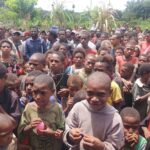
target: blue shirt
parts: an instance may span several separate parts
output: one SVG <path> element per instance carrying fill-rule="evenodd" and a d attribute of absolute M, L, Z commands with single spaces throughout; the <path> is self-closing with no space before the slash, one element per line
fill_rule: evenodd
<path fill-rule="evenodd" d="M 37 53 L 45 53 L 46 51 L 47 50 L 45 41 L 42 39 L 38 38 L 34 40 L 31 38 L 30 38 L 26 40 L 25 47 L 25 58 L 28 59 L 29 59 L 32 54 Z"/>

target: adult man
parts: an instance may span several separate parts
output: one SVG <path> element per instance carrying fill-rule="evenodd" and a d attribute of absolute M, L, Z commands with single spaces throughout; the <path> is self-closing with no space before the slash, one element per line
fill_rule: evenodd
<path fill-rule="evenodd" d="M 22 51 L 23 45 L 21 39 L 21 32 L 17 31 L 14 31 L 12 35 L 13 36 L 7 39 L 12 43 L 12 51 L 13 49 L 12 54 L 15 55 L 16 58 L 18 59 L 22 59 L 23 58 Z"/>
<path fill-rule="evenodd" d="M 88 32 L 86 31 L 81 31 L 80 36 L 80 45 L 79 43 L 77 47 L 81 47 L 85 49 L 87 55 L 88 54 L 96 54 L 97 53 L 96 48 L 96 46 L 91 42 L 90 41 L 90 36 Z"/>
<path fill-rule="evenodd" d="M 55 31 L 49 30 L 51 31 L 48 31 L 47 37 L 48 35 L 47 44 L 47 49 L 48 49 L 52 48 L 53 44 L 57 41 L 57 33 Z"/>
<path fill-rule="evenodd" d="M 111 51 L 111 55 L 113 55 L 114 57 L 116 49 L 117 46 L 121 46 L 121 36 L 119 34 L 115 34 L 111 36 L 110 40 L 113 47 Z"/>
<path fill-rule="evenodd" d="M 38 35 L 39 32 L 37 27 L 32 27 L 31 32 L 31 38 L 27 39 L 25 45 L 25 59 L 26 59 L 28 60 L 32 54 L 37 53 L 37 52 L 40 53 L 45 53 L 47 49 L 46 46 L 46 44 L 44 40 L 39 38 Z"/>

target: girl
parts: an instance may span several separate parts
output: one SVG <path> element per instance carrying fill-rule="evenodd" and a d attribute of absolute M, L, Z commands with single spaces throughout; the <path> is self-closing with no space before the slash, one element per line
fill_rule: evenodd
<path fill-rule="evenodd" d="M 74 74 L 78 73 L 84 66 L 85 54 L 86 56 L 84 49 L 82 48 L 76 48 L 73 53 L 73 65 L 69 66 L 66 70 L 67 74 L 71 75 Z"/>

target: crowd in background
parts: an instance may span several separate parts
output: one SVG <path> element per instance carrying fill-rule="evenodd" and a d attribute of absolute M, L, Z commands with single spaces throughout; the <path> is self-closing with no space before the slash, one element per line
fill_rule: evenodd
<path fill-rule="evenodd" d="M 150 30 L 147 29 L 143 31 L 139 27 L 131 28 L 126 25 L 116 29 L 110 32 L 90 31 L 81 28 L 76 30 L 60 28 L 51 28 L 47 31 L 40 31 L 38 27 L 33 27 L 28 31 L 17 30 L 0 27 L 0 150 L 95 150 L 150 150 L 150 53 Z"/>

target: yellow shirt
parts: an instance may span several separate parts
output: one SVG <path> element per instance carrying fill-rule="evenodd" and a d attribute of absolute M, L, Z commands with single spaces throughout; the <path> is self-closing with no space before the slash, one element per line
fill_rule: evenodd
<path fill-rule="evenodd" d="M 114 81 L 112 81 L 111 84 L 111 94 L 107 101 L 108 104 L 112 105 L 118 103 L 122 101 L 122 97 L 120 88 L 118 84 Z"/>

